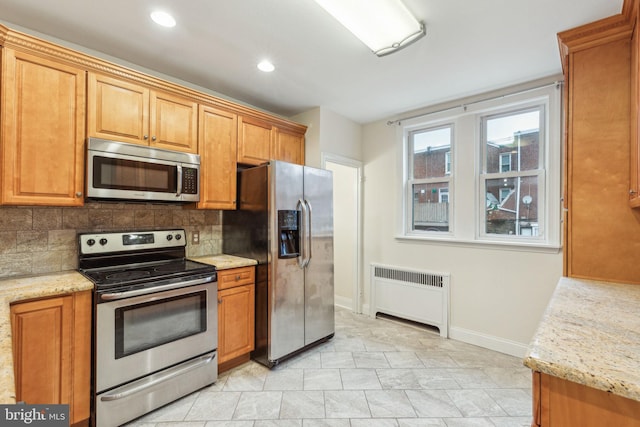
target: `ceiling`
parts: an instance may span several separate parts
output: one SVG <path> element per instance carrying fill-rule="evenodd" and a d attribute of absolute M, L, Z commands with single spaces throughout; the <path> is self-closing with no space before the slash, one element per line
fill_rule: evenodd
<path fill-rule="evenodd" d="M 312 0 L 4 0 L 0 0 L 0 21 L 17 29 L 29 30 L 83 46 L 201 87 L 282 116 L 291 116 L 321 105 L 360 124 L 387 118 L 399 113 L 560 73 L 561 69 L 556 33 L 621 12 L 623 0 L 404 0 L 407 6 L 427 27 L 427 36 L 405 49 L 385 57 L 378 57 Z M 149 13 L 158 7 L 173 14 L 178 25 L 172 29 L 161 28 L 150 20 Z M 277 66 L 273 73 L 261 73 L 255 66 L 262 58 L 268 58 Z"/>

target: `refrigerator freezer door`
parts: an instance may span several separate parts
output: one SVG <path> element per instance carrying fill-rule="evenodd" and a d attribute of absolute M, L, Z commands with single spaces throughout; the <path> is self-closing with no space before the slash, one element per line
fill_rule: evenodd
<path fill-rule="evenodd" d="M 308 212 L 309 226 L 307 234 L 310 239 L 308 243 L 309 250 L 306 256 L 310 259 L 305 271 L 305 290 L 304 294 L 305 304 L 305 339 L 303 344 L 307 345 L 334 334 L 335 330 L 334 311 L 333 227 L 333 190 L 332 173 L 326 170 L 304 167 L 304 196 Z"/>
<path fill-rule="evenodd" d="M 268 304 L 269 318 L 269 341 L 267 358 L 271 361 L 275 361 L 303 347 L 305 342 L 304 335 L 305 314 L 304 299 L 304 271 L 299 267 L 298 258 L 279 258 L 278 211 L 298 209 L 298 201 L 303 198 L 303 166 L 274 161 L 270 165 L 269 200 L 270 205 L 269 214 L 269 236 L 270 254 L 269 258 L 270 268 L 268 284 L 269 292 Z"/>

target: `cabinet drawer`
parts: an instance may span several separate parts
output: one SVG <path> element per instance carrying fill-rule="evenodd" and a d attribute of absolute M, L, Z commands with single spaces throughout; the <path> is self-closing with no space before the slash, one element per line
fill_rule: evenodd
<path fill-rule="evenodd" d="M 220 290 L 248 284 L 253 284 L 255 281 L 255 269 L 254 265 L 249 267 L 244 267 L 218 271 L 218 289 Z"/>

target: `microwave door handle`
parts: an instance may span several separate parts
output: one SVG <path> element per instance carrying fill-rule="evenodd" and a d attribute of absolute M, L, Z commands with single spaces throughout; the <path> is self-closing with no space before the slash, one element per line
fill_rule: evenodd
<path fill-rule="evenodd" d="M 176 197 L 180 197 L 182 192 L 183 171 L 182 165 L 177 165 L 177 190 Z"/>

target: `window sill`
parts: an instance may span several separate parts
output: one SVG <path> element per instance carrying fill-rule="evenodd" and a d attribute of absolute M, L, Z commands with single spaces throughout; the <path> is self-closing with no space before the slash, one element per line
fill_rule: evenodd
<path fill-rule="evenodd" d="M 413 236 L 395 236 L 396 240 L 401 243 L 411 243 L 430 244 L 459 247 L 468 247 L 490 249 L 499 249 L 515 251 L 542 253 L 548 253 L 553 254 L 561 252 L 562 246 L 558 244 L 553 244 L 538 242 L 515 242 L 491 240 L 466 240 L 450 237 Z"/>

